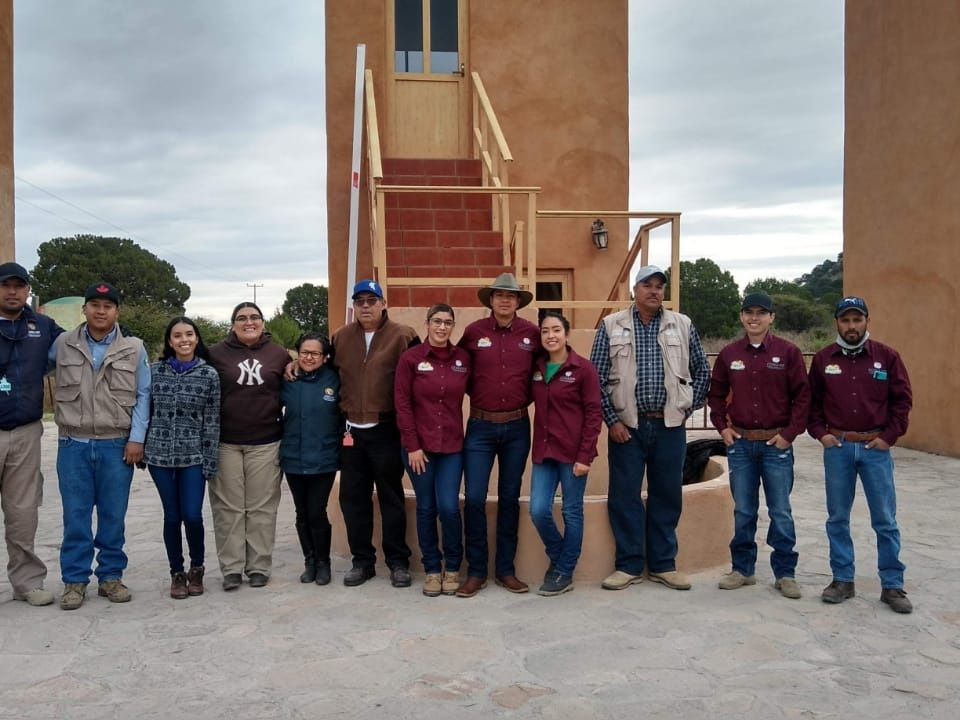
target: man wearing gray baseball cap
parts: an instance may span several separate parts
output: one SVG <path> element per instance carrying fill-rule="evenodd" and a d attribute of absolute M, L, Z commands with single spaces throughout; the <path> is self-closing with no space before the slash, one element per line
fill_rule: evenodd
<path fill-rule="evenodd" d="M 606 317 L 597 332 L 590 357 L 600 378 L 603 416 L 609 429 L 608 440 L 609 473 L 608 512 L 616 546 L 615 571 L 602 582 L 605 589 L 620 590 L 642 581 L 645 566 L 649 579 L 676 590 L 688 590 L 691 586 L 687 577 L 676 569 L 677 540 L 676 531 L 682 508 L 682 470 L 686 453 L 685 421 L 694 410 L 703 406 L 709 383 L 710 369 L 697 332 L 688 316 L 663 308 L 666 275 L 658 266 L 646 265 L 635 274 L 634 306 Z M 644 470 L 647 476 L 647 507 L 640 501 Z"/>

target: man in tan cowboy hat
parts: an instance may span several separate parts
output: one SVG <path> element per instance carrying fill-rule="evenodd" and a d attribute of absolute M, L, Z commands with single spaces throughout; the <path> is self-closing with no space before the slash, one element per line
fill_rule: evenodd
<path fill-rule="evenodd" d="M 503 273 L 489 286 L 477 291 L 480 302 L 492 310 L 492 314 L 467 326 L 459 344 L 472 355 L 473 371 L 470 392 L 471 404 L 463 451 L 465 476 L 465 550 L 469 575 L 457 591 L 459 597 L 472 597 L 486 585 L 488 552 L 486 501 L 490 474 L 496 458 L 499 470 L 495 573 L 496 583 L 514 593 L 526 593 L 529 587 L 515 576 L 514 560 L 517 548 L 520 485 L 531 444 L 530 425 L 527 408 L 531 401 L 530 384 L 534 360 L 541 347 L 537 325 L 517 316 L 517 310 L 529 304 L 533 298 L 532 293 L 522 289 L 513 274 Z"/>

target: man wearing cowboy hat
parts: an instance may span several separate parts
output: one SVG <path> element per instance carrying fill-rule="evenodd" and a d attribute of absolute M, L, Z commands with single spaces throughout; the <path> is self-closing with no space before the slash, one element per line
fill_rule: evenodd
<path fill-rule="evenodd" d="M 911 613 L 913 608 L 903 589 L 905 565 L 900 561 L 900 534 L 896 518 L 896 499 L 891 448 L 906 431 L 912 403 L 911 384 L 904 364 L 896 350 L 870 338 L 868 308 L 863 298 L 851 296 L 840 300 L 835 309 L 837 340 L 814 356 L 809 373 L 811 404 L 808 432 L 822 443 L 828 518 L 826 523 L 832 579 L 820 596 L 825 603 L 838 604 L 855 596 L 854 548 L 850 530 L 850 516 L 859 475 L 870 512 L 871 524 L 877 537 L 877 560 L 882 589 L 880 599 L 898 613 Z"/>
<path fill-rule="evenodd" d="M 529 304 L 533 297 L 531 292 L 522 289 L 513 274 L 503 273 L 489 286 L 477 291 L 480 302 L 492 310 L 492 314 L 467 326 L 458 345 L 472 354 L 473 368 L 470 390 L 470 418 L 467 425 L 464 447 L 465 493 L 464 519 L 465 531 L 465 550 L 469 575 L 457 591 L 458 597 L 473 597 L 486 585 L 488 553 L 486 502 L 490 474 L 496 458 L 498 465 L 498 505 L 496 535 L 495 578 L 497 584 L 514 593 L 526 593 L 529 586 L 516 577 L 514 563 L 517 547 L 520 486 L 531 444 L 530 425 L 527 408 L 531 401 L 530 386 L 534 360 L 541 347 L 537 325 L 517 316 L 517 310 Z"/>
<path fill-rule="evenodd" d="M 610 478 L 607 508 L 616 546 L 615 571 L 602 582 L 605 589 L 620 590 L 642 581 L 645 565 L 650 579 L 677 590 L 688 590 L 691 586 L 687 577 L 676 569 L 677 540 L 676 529 L 682 511 L 682 470 L 686 453 L 685 420 L 704 403 L 710 378 L 710 369 L 697 332 L 688 317 L 663 307 L 666 275 L 658 266 L 648 265 L 638 270 L 633 290 L 635 301 L 633 307 L 608 315 L 598 329 L 590 356 L 600 376 L 602 409 L 609 430 L 608 443 Z M 647 505 L 641 501 L 641 488 L 645 470 L 647 478 Z"/>

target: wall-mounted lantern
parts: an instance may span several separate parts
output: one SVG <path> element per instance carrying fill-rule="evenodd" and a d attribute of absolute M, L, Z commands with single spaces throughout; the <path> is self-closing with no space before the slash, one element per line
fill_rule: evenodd
<path fill-rule="evenodd" d="M 608 246 L 608 230 L 606 229 L 602 220 L 598 219 L 592 223 L 592 241 L 596 248 L 600 250 L 605 250 Z"/>

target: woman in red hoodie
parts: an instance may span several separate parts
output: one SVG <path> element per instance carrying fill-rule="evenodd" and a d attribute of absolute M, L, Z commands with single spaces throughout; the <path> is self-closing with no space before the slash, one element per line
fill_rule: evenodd
<path fill-rule="evenodd" d="M 235 307 L 231 317 L 232 327 L 227 339 L 209 348 L 210 362 L 219 374 L 221 391 L 221 423 L 218 470 L 209 487 L 217 550 L 225 592 L 240 587 L 244 571 L 252 588 L 267 585 L 271 570 L 282 473 L 278 460 L 282 428 L 280 396 L 284 370 L 291 357 L 284 348 L 272 342 L 270 332 L 265 332 L 263 313 L 255 303 L 243 302 Z"/>

